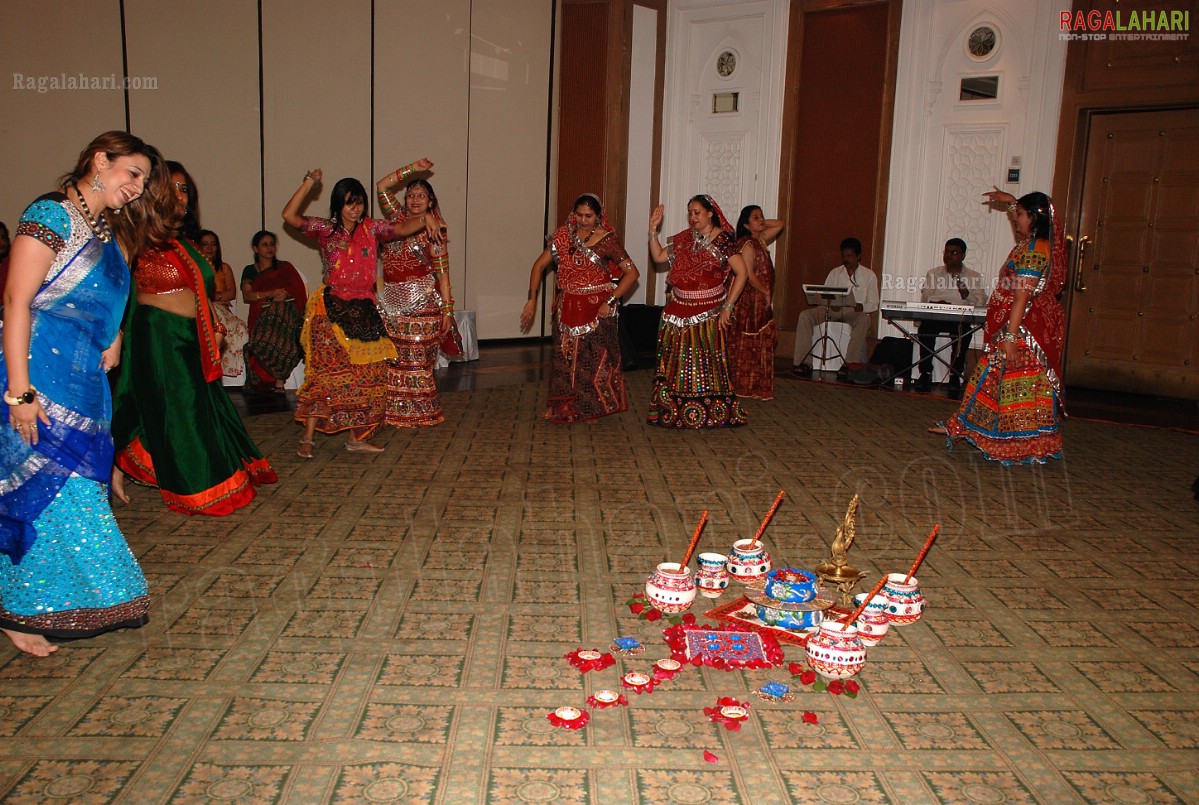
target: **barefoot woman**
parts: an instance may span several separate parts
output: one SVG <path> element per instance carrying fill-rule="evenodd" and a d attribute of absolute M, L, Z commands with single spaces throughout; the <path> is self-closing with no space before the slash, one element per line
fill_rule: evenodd
<path fill-rule="evenodd" d="M 121 351 L 120 322 L 130 290 L 130 272 L 122 252 L 135 253 L 147 235 L 166 233 L 151 198 L 165 201 L 168 193 L 165 167 L 159 152 L 126 132 L 100 134 L 81 154 L 75 169 L 65 177 L 60 192 L 44 195 L 28 207 L 17 226 L 5 295 L 0 371 L 6 414 L 0 426 L 0 629 L 22 652 L 45 657 L 57 649 L 46 637 L 79 638 L 146 623 L 148 604 L 146 581 L 112 517 L 107 487 L 113 459 L 110 394 L 105 372 L 117 363 Z"/>

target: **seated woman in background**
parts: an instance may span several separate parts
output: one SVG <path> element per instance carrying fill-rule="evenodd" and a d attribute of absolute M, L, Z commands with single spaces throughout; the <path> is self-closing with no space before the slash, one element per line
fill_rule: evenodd
<path fill-rule="evenodd" d="M 253 392 L 283 392 L 286 381 L 303 358 L 300 338 L 307 299 L 307 291 L 303 279 L 291 263 L 276 259 L 277 238 L 274 232 L 263 230 L 255 234 L 251 240 L 256 262 L 243 268 L 240 284 L 244 300 L 248 306 L 249 341 L 246 347 L 248 370 L 245 390 Z"/>
<path fill-rule="evenodd" d="M 226 329 L 222 352 L 222 367 L 224 376 L 234 378 L 242 376 L 244 369 L 243 349 L 248 339 L 247 324 L 233 313 L 232 304 L 236 296 L 236 287 L 231 267 L 223 261 L 220 241 L 215 232 L 205 229 L 199 233 L 199 245 L 201 253 L 207 258 L 213 267 L 215 278 L 215 289 L 212 308 L 215 318 Z"/>
<path fill-rule="evenodd" d="M 126 500 L 121 472 L 139 482 L 157 487 L 170 510 L 188 514 L 227 515 L 254 500 L 257 485 L 276 482 L 277 476 L 249 436 L 221 382 L 220 341 L 222 328 L 213 316 L 211 300 L 215 285 L 213 268 L 198 250 L 198 192 L 182 164 L 168 161 L 174 190 L 173 235 L 152 244 L 139 256 L 132 271 L 137 291 L 126 318 L 123 367 L 115 386 L 113 432 L 119 471 L 113 474 L 113 494 Z"/>

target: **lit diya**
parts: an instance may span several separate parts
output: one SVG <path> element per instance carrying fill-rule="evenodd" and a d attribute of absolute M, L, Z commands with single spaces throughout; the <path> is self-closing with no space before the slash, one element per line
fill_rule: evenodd
<path fill-rule="evenodd" d="M 655 662 L 652 672 L 654 677 L 660 680 L 669 680 L 679 673 L 683 666 L 682 663 L 672 658 L 664 658 Z"/>
<path fill-rule="evenodd" d="M 632 690 L 639 695 L 643 693 L 650 693 L 659 680 L 647 674 L 641 672 L 633 671 L 625 674 L 621 680 L 623 686 Z"/>
<path fill-rule="evenodd" d="M 588 697 L 587 702 L 590 706 L 602 709 L 617 706 L 628 706 L 628 699 L 622 694 L 610 689 L 603 689 L 597 691 L 592 695 Z"/>
<path fill-rule="evenodd" d="M 564 655 L 571 665 L 583 673 L 605 669 L 615 664 L 615 660 L 610 653 L 604 653 L 594 649 L 579 649 Z"/>
<path fill-rule="evenodd" d="M 722 723 L 729 730 L 739 730 L 742 722 L 748 718 L 749 712 L 749 702 L 742 702 L 732 697 L 721 697 L 717 702 L 715 707 L 704 708 L 705 713 L 713 723 Z"/>
<path fill-rule="evenodd" d="M 555 726 L 562 728 L 576 730 L 585 726 L 589 720 L 589 714 L 585 711 L 572 706 L 562 706 L 547 715 L 547 719 Z"/>

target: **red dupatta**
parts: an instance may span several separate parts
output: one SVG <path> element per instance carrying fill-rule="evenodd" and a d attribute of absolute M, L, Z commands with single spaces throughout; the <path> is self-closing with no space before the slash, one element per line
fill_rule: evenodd
<path fill-rule="evenodd" d="M 202 373 L 207 382 L 221 379 L 223 375 L 219 343 L 209 298 L 208 286 L 216 280 L 211 265 L 195 246 L 185 239 L 179 238 L 171 242 L 171 253 L 175 256 L 185 278 L 196 299 L 196 323 Z M 208 271 L 203 270 L 208 265 Z"/>

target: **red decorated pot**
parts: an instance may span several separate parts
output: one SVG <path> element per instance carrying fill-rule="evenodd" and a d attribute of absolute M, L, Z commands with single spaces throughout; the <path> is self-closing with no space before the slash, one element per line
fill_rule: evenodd
<path fill-rule="evenodd" d="M 647 578 L 645 589 L 649 602 L 661 612 L 671 614 L 683 612 L 690 608 L 697 594 L 695 582 L 688 567 L 680 568 L 679 563 L 665 562 L 658 565 L 654 573 Z"/>
<path fill-rule="evenodd" d="M 808 638 L 805 650 L 811 668 L 821 675 L 829 679 L 843 679 L 851 677 L 860 672 L 865 665 L 867 653 L 856 626 L 848 625 L 835 621 L 827 620 L 822 623 L 818 632 Z"/>

